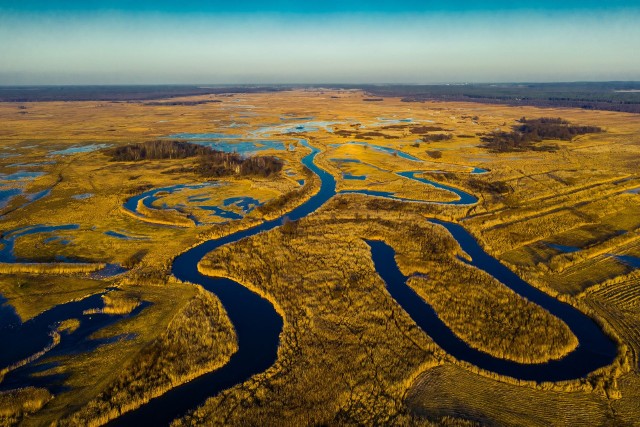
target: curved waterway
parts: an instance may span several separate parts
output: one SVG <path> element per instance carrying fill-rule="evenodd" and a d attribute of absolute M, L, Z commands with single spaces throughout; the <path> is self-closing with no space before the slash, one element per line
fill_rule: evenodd
<path fill-rule="evenodd" d="M 276 228 L 282 224 L 283 217 L 261 223 L 257 226 L 231 234 L 218 239 L 205 242 L 179 255 L 173 263 L 172 272 L 178 279 L 199 284 L 219 298 L 234 326 L 238 343 L 238 350 L 223 367 L 170 390 L 134 411 L 126 413 L 111 422 L 110 425 L 167 425 L 173 420 L 202 403 L 208 398 L 223 390 L 244 382 L 253 376 L 266 370 L 275 363 L 283 321 L 270 302 L 235 281 L 225 278 L 216 278 L 203 275 L 198 270 L 198 263 L 206 254 L 224 245 Z M 297 220 L 314 212 L 335 194 L 336 182 L 332 175 L 316 166 L 313 160 L 320 151 L 305 141 L 300 142 L 311 149 L 311 153 L 302 159 L 302 163 L 319 176 L 321 180 L 320 190 L 306 202 L 290 212 L 287 216 L 290 220 Z"/>
<path fill-rule="evenodd" d="M 386 283 L 390 293 L 420 327 L 446 351 L 458 359 L 468 361 L 482 369 L 522 379 L 541 381 L 554 381 L 583 377 L 593 370 L 611 363 L 616 355 L 616 346 L 591 319 L 574 308 L 555 299 L 531 286 L 486 253 L 460 225 L 431 219 L 447 229 L 472 258 L 471 264 L 486 271 L 518 293 L 551 312 L 567 323 L 581 343 L 573 352 L 561 359 L 542 364 L 521 364 L 493 357 L 467 345 L 439 320 L 434 310 L 406 285 L 406 277 L 401 274 L 395 262 L 393 249 L 383 242 L 371 241 L 372 256 L 376 269 Z M 112 421 L 109 425 L 165 425 L 224 389 L 235 386 L 268 369 L 275 363 L 283 321 L 270 302 L 233 280 L 202 275 L 198 270 L 198 263 L 206 254 L 222 246 L 275 228 L 282 224 L 283 217 L 220 238 L 205 242 L 178 256 L 173 263 L 172 272 L 179 279 L 201 285 L 220 299 L 236 331 L 239 349 L 225 366 L 170 390 L 139 408 Z M 286 215 L 290 220 L 297 220 L 311 214 L 336 194 L 336 182 L 332 175 L 315 165 L 313 161 L 319 150 L 302 141 L 312 151 L 301 161 L 322 179 L 319 192 L 307 201 Z M 439 183 L 436 187 L 457 193 L 461 199 L 452 204 L 471 204 L 477 201 L 476 197 L 457 189 Z M 405 172 L 402 176 L 432 185 L 431 181 L 414 176 L 419 172 Z M 372 194 L 384 197 L 388 194 Z"/>

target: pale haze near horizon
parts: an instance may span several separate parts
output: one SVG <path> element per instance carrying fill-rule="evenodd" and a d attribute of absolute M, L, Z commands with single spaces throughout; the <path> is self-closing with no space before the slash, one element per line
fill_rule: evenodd
<path fill-rule="evenodd" d="M 289 14 L 231 15 L 127 13 L 115 12 L 60 14 L 54 13 L 0 12 L 0 84 L 122 84 L 345 83 L 457 83 L 468 82 L 640 80 L 640 56 L 637 52 L 640 35 L 640 13 L 636 10 L 607 12 L 546 13 L 539 11 L 527 11 L 414 14 L 327 14 L 315 16 Z"/>

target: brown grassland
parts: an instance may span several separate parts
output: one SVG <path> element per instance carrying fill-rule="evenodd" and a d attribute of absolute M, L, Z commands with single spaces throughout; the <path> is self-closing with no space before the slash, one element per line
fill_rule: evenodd
<path fill-rule="evenodd" d="M 468 191 L 480 199 L 475 206 L 404 203 L 357 195 L 339 195 L 317 212 L 301 220 L 208 253 L 199 266 L 203 273 L 230 277 L 271 301 L 285 321 L 276 363 L 266 371 L 213 397 L 174 424 L 275 425 L 636 425 L 640 415 L 640 271 L 613 255 L 640 256 L 640 194 L 640 127 L 638 116 L 626 113 L 444 102 L 406 103 L 395 97 L 371 103 L 361 91 L 297 91 L 174 98 L 171 103 L 81 101 L 17 103 L 0 103 L 0 170 L 5 175 L 22 170 L 45 172 L 42 176 L 2 184 L 24 190 L 0 210 L 0 235 L 31 225 L 75 225 L 79 228 L 31 234 L 16 238 L 13 252 L 19 263 L 0 263 L 0 292 L 24 322 L 62 303 L 104 292 L 103 305 L 57 326 L 62 340 L 93 313 L 135 313 L 91 335 L 106 342 L 88 351 L 52 356 L 45 354 L 30 363 L 42 369 L 37 376 L 60 374 L 63 391 L 55 393 L 32 387 L 0 392 L 0 425 L 100 425 L 179 384 L 224 365 L 237 349 L 234 329 L 217 297 L 199 287 L 176 281 L 169 272 L 173 258 L 194 245 L 287 213 L 317 192 L 319 180 L 299 162 L 310 151 L 295 141 L 304 137 L 321 150 L 315 162 L 336 177 L 338 191 L 364 189 L 394 193 L 398 197 L 441 202 L 457 200 L 454 194 L 399 177 L 395 172 L 425 170 L 427 178 Z M 456 257 L 465 255 L 445 229 L 426 222 L 425 217 L 436 217 L 464 224 L 485 250 L 530 283 L 589 314 L 620 344 L 620 354 L 613 365 L 582 379 L 555 384 L 539 384 L 497 376 L 455 360 L 436 345 L 397 304 L 374 269 L 366 239 L 382 239 L 396 249 L 396 259 L 409 284 L 456 334 L 472 346 L 505 359 L 538 363 L 564 356 L 578 344 L 565 323 Z M 59 156 L 51 151 L 100 144 L 116 147 L 189 133 L 217 132 L 280 139 L 295 147 L 291 150 L 264 149 L 257 154 L 282 158 L 284 170 L 269 177 L 232 175 L 213 179 L 198 175 L 196 158 L 113 162 L 105 149 Z M 553 142 L 554 151 L 493 152 L 482 146 L 485 134 L 511 130 L 523 118 L 559 117 L 575 125 L 600 127 L 604 131 Z M 250 196 L 264 204 L 229 223 L 188 201 L 202 196 L 214 207 L 230 197 Z M 221 185 L 160 195 L 152 209 L 142 206 L 137 217 L 121 207 L 128 198 L 150 189 L 212 180 Z M 283 134 L 282 124 L 298 125 L 288 116 L 330 122 L 330 130 Z M 348 142 L 356 140 L 401 150 L 422 160 L 418 162 Z M 128 270 L 116 277 L 99 277 L 92 271 L 106 264 L 124 265 Z M 32 202 L 27 195 L 46 190 L 51 193 Z M 367 177 L 363 180 L 343 179 L 343 173 Z M 474 167 L 486 169 L 488 173 L 470 174 Z M 357 159 L 363 163 L 341 162 L 332 159 Z"/>

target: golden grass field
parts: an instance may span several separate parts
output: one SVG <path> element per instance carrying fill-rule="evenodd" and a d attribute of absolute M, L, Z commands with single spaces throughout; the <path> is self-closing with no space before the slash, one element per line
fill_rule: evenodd
<path fill-rule="evenodd" d="M 271 301 L 285 320 L 276 363 L 269 370 L 212 398 L 176 424 L 291 425 L 640 425 L 640 277 L 638 270 L 612 255 L 640 256 L 640 194 L 631 191 L 640 187 L 640 122 L 637 115 L 613 112 L 440 102 L 408 103 L 390 97 L 381 102 L 363 102 L 367 95 L 357 91 L 297 90 L 277 93 L 204 96 L 184 99 L 223 101 L 197 105 L 146 105 L 142 102 L 48 102 L 0 103 L 0 174 L 37 170 L 42 176 L 0 184 L 24 191 L 0 210 L 0 230 L 5 238 L 23 227 L 77 225 L 77 228 L 22 235 L 13 241 L 16 260 L 0 263 L 0 292 L 24 322 L 62 303 L 113 289 L 92 312 L 123 314 L 143 304 L 139 312 L 95 333 L 92 338 L 116 338 L 90 351 L 36 359 L 45 374 L 63 374 L 64 392 L 52 393 L 42 387 L 0 392 L 0 425 L 99 425 L 178 384 L 224 365 L 237 347 L 234 331 L 217 297 L 196 286 L 175 281 L 169 272 L 173 258 L 196 244 L 286 213 L 316 193 L 319 183 L 299 162 L 309 150 L 295 142 L 304 137 L 321 150 L 315 162 L 335 177 L 338 190 L 374 190 L 416 200 L 445 202 L 457 199 L 452 193 L 402 178 L 396 172 L 417 170 L 434 171 L 427 177 L 475 194 L 480 201 L 474 206 L 402 203 L 355 195 L 338 196 L 290 230 L 275 229 L 210 253 L 200 265 L 201 272 L 231 277 Z M 408 282 L 456 334 L 474 347 L 505 359 L 539 362 L 561 357 L 577 345 L 565 323 L 455 257 L 464 255 L 447 232 L 424 221 L 427 215 L 462 223 L 478 240 L 484 249 L 530 283 L 588 313 L 626 349 L 614 366 L 585 380 L 556 385 L 527 383 L 492 376 L 457 361 L 438 348 L 389 295 L 374 268 L 365 238 L 383 239 L 396 249 L 398 265 L 406 275 L 421 274 Z M 126 199 L 153 188 L 204 182 L 197 174 L 175 171 L 192 163 L 192 159 L 114 162 L 101 150 L 62 155 L 51 152 L 93 145 L 117 146 L 185 133 L 220 133 L 281 140 L 295 145 L 294 151 L 264 150 L 257 154 L 276 155 L 287 163 L 278 177 L 222 177 L 218 186 L 161 195 L 151 208 L 140 208 L 141 218 L 122 208 Z M 557 152 L 492 153 L 481 147 L 480 134 L 498 129 L 507 130 L 521 117 L 561 117 L 575 124 L 600 126 L 606 131 L 557 142 Z M 239 220 L 227 221 L 188 202 L 203 195 L 215 206 L 230 197 L 249 196 L 264 203 Z M 450 140 L 417 143 L 412 125 L 440 127 Z M 301 134 L 281 132 L 300 123 L 292 117 L 314 117 L 310 122 L 329 122 L 332 133 L 322 128 Z M 356 140 L 399 150 L 423 160 L 418 162 L 348 142 Z M 89 271 L 106 264 L 126 265 L 128 272 L 105 279 Z M 91 312 L 57 326 L 62 340 Z M 162 209 L 162 205 L 185 205 L 184 213 Z M 354 131 L 380 133 L 365 139 L 352 136 Z M 47 190 L 48 195 L 31 202 L 27 196 Z M 343 179 L 343 173 L 367 177 L 363 180 Z M 470 174 L 475 166 L 489 171 L 483 174 Z M 507 191 L 491 190 L 496 182 Z M 354 158 L 362 163 L 334 161 Z"/>

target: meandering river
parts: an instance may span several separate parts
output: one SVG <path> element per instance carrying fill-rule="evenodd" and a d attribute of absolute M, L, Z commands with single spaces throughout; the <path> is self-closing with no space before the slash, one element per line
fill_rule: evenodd
<path fill-rule="evenodd" d="M 497 358 L 471 347 L 455 335 L 438 317 L 435 311 L 406 284 L 407 278 L 398 269 L 393 248 L 380 241 L 369 241 L 375 268 L 385 282 L 390 294 L 421 328 L 445 351 L 459 360 L 468 362 L 484 370 L 524 380 L 556 381 L 580 378 L 599 368 L 612 363 L 617 353 L 616 345 L 593 320 L 568 304 L 563 303 L 530 285 L 484 251 L 467 231 L 460 225 L 431 218 L 432 223 L 445 227 L 471 257 L 470 264 L 485 271 L 529 301 L 539 305 L 565 322 L 579 340 L 578 347 L 560 359 L 538 364 L 524 364 Z M 244 382 L 253 376 L 269 369 L 276 362 L 283 320 L 270 302 L 233 280 L 202 275 L 198 270 L 198 263 L 206 254 L 224 245 L 276 228 L 282 224 L 284 216 L 201 244 L 179 255 L 173 263 L 172 272 L 178 279 L 201 285 L 220 299 L 235 329 L 239 349 L 223 367 L 170 390 L 134 411 L 126 413 L 109 424 L 115 425 L 166 425 L 219 392 Z M 8 307 L 0 307 L 0 333 L 3 343 L 15 343 L 0 358 L 0 366 L 7 366 L 25 358 L 46 346 L 51 339 L 49 326 L 57 321 L 80 316 L 84 310 L 99 303 L 100 294 L 79 301 L 60 305 L 23 324 Z M 321 179 L 319 192 L 285 216 L 292 220 L 298 220 L 314 212 L 336 194 L 336 182 L 332 175 L 315 164 L 314 159 L 320 151 L 303 140 L 299 142 L 311 150 L 301 161 Z M 79 329 L 67 337 L 51 354 L 87 347 L 87 337 L 97 330 L 118 320 L 118 316 L 97 315 L 83 321 Z M 462 190 L 419 177 L 420 171 L 407 171 L 396 175 L 455 193 L 460 199 L 450 202 L 432 202 L 464 205 L 477 203 L 476 197 Z M 34 383 L 32 365 L 27 365 L 8 374 L 2 386 L 45 385 L 52 378 L 44 378 Z M 350 192 L 411 202 L 426 202 L 399 198 L 391 193 L 358 190 Z M 142 305 L 132 315 L 142 310 Z M 23 339 L 27 332 L 30 339 Z"/>
<path fill-rule="evenodd" d="M 530 285 L 486 253 L 461 225 L 435 220 L 431 222 L 445 227 L 472 258 L 471 264 L 487 272 L 522 296 L 546 309 L 564 321 L 578 338 L 579 346 L 563 358 L 541 364 L 523 364 L 498 358 L 472 348 L 456 336 L 437 316 L 434 310 L 406 284 L 407 278 L 398 270 L 393 249 L 382 242 L 369 240 L 376 269 L 385 282 L 391 295 L 423 330 L 443 349 L 460 360 L 467 361 L 482 369 L 525 380 L 554 381 L 583 377 L 597 368 L 610 364 L 616 358 L 617 346 L 590 318 L 571 306 L 561 302 Z M 239 349 L 225 366 L 219 369 L 173 389 L 139 408 L 112 421 L 110 425 L 166 425 L 172 420 L 195 408 L 209 397 L 223 390 L 242 383 L 257 374 L 269 369 L 276 361 L 283 321 L 270 302 L 233 280 L 204 276 L 198 270 L 198 263 L 206 254 L 222 246 L 275 228 L 282 224 L 283 217 L 220 238 L 205 242 L 178 256 L 173 263 L 172 272 L 179 279 L 199 284 L 217 296 L 223 304 L 236 331 Z M 336 194 L 336 182 L 332 175 L 317 166 L 313 161 L 320 150 L 309 145 L 307 141 L 300 142 L 312 151 L 301 161 L 320 177 L 321 185 L 319 192 L 307 201 L 286 215 L 290 220 L 297 220 L 311 214 Z M 473 204 L 478 200 L 472 195 L 458 189 L 417 177 L 418 171 L 398 173 L 404 177 L 453 192 L 461 198 L 453 204 Z M 392 194 L 359 193 L 393 198 Z"/>

